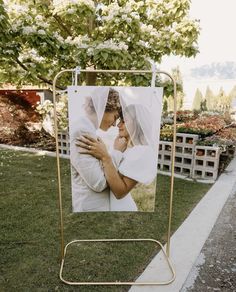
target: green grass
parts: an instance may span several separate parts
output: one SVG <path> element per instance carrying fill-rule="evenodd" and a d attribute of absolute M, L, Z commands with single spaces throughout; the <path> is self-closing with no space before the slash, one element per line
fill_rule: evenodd
<path fill-rule="evenodd" d="M 156 187 L 155 182 L 157 181 L 154 181 L 154 182 L 148 185 L 138 184 L 135 186 L 133 190 L 131 190 L 131 194 L 136 204 L 139 211 L 149 212 L 153 212 L 154 211 L 155 203 L 155 197 Z"/>
<path fill-rule="evenodd" d="M 58 275 L 60 264 L 60 249 L 59 216 L 57 196 L 56 158 L 40 156 L 30 153 L 17 152 L 5 150 L 0 150 L 0 194 L 1 198 L 0 209 L 0 292 L 63 291 L 127 291 L 129 287 L 106 287 L 98 286 L 76 287 L 68 286 L 60 282 Z M 74 239 L 109 238 L 150 238 L 157 239 L 164 243 L 166 239 L 168 204 L 169 199 L 170 177 L 166 176 L 159 176 L 157 180 L 157 188 L 156 207 L 154 213 L 85 213 L 75 214 L 71 213 L 70 181 L 70 168 L 68 160 L 61 160 L 62 181 L 63 189 L 63 211 L 65 227 L 65 239 L 66 243 Z M 69 280 L 86 281 L 113 281 L 117 280 L 132 281 L 140 274 L 157 251 L 157 247 L 152 243 L 118 243 L 106 244 L 102 243 L 82 244 L 73 244 L 68 250 L 68 255 L 66 259 L 64 277 Z M 210 185 L 175 179 L 172 232 L 174 232 L 209 188 Z M 143 187 L 137 191 L 136 196 L 147 190 Z"/>

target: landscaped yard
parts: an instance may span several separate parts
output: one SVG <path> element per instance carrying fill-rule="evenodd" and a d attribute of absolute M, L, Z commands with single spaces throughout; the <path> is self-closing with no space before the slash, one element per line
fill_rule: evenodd
<path fill-rule="evenodd" d="M 0 212 L 0 291 L 6 292 L 49 291 L 127 291 L 129 287 L 72 287 L 62 284 L 58 278 L 60 263 L 60 250 L 59 217 L 57 195 L 56 158 L 42 156 L 30 153 L 5 150 L 0 150 L 0 178 L 1 186 L 0 193 L 1 197 Z M 170 183 L 170 177 L 158 175 L 157 184 L 156 208 L 154 213 L 95 213 L 71 214 L 70 182 L 70 168 L 68 160 L 61 160 L 62 172 L 63 197 L 65 229 L 65 239 L 66 243 L 74 239 L 105 238 L 150 238 L 157 239 L 164 243 L 166 238 L 168 207 Z M 132 281 L 139 275 L 158 250 L 153 243 L 108 244 L 97 243 L 95 244 L 83 244 L 71 246 L 68 252 L 64 275 L 67 280 L 88 281 Z M 200 199 L 207 191 L 211 185 L 177 179 L 175 179 L 175 184 L 172 231 L 176 230 Z"/>

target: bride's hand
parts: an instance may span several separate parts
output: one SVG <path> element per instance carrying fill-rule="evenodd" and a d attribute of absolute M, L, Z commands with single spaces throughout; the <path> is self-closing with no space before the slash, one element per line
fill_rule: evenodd
<path fill-rule="evenodd" d="M 126 150 L 128 142 L 126 139 L 127 138 L 117 136 L 114 141 L 113 148 L 116 150 L 120 150 L 118 151 L 124 152 Z"/>
<path fill-rule="evenodd" d="M 74 143 L 81 148 L 83 149 L 78 151 L 80 152 L 78 153 L 85 154 L 89 154 L 100 160 L 102 160 L 107 157 L 109 156 L 105 143 L 103 142 L 101 138 L 97 138 L 97 139 L 91 137 L 91 136 L 85 134 L 76 139 L 78 142 Z"/>

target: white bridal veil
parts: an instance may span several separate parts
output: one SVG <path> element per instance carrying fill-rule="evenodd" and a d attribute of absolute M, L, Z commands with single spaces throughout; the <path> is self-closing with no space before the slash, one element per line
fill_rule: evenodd
<path fill-rule="evenodd" d="M 94 114 L 96 115 L 96 119 L 94 121 L 94 125 L 97 130 L 101 123 L 104 113 L 107 101 L 109 91 L 109 87 L 91 86 L 68 86 L 68 93 L 69 99 L 68 103 L 69 115 L 69 123 L 70 133 L 74 133 L 79 125 L 78 122 L 82 117 L 90 117 Z"/>
<path fill-rule="evenodd" d="M 132 87 L 124 87 L 122 88 L 114 88 L 119 92 L 122 108 L 123 118 L 133 144 L 134 145 L 145 145 L 149 146 L 156 152 L 157 147 L 159 139 L 160 129 L 160 124 L 162 105 L 162 96 L 163 90 L 162 88 Z"/>

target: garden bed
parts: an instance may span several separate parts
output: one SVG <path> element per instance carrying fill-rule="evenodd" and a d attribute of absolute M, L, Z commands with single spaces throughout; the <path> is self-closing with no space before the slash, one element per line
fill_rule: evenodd
<path fill-rule="evenodd" d="M 200 115 L 189 111 L 184 111 L 180 112 L 177 112 L 177 137 L 179 133 L 197 135 L 199 139 L 195 142 L 197 146 L 207 147 L 218 147 L 220 150 L 220 154 L 218 168 L 218 175 L 223 172 L 226 167 L 233 157 L 235 152 L 236 142 L 236 126 L 235 121 L 232 121 L 229 117 L 229 115 L 210 114 L 205 113 Z M 160 138 L 163 142 L 169 141 L 169 142 L 173 141 L 173 124 L 168 123 L 163 125 L 162 126 Z M 200 152 L 204 150 L 199 148 L 198 152 L 200 157 Z M 177 140 L 177 144 L 182 142 Z M 176 150 L 178 153 L 178 144 Z M 199 172 L 198 170 L 195 171 Z"/>
<path fill-rule="evenodd" d="M 0 143 L 10 145 L 27 147 L 36 148 L 51 151 L 55 151 L 55 139 L 42 129 L 41 122 L 41 117 L 29 103 L 16 95 L 9 96 L 0 96 Z"/>

